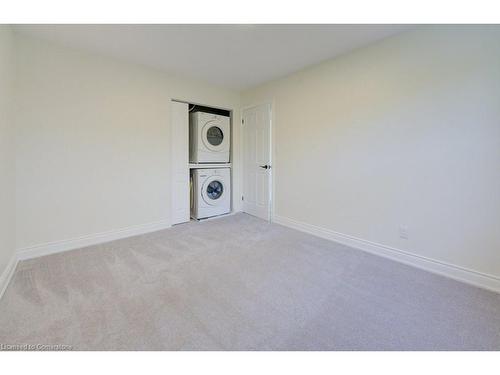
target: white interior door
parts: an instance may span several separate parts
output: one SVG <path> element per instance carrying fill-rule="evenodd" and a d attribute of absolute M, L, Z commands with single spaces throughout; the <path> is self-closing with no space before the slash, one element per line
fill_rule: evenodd
<path fill-rule="evenodd" d="M 270 220 L 271 210 L 271 176 L 272 172 L 271 165 L 271 117 L 269 104 L 264 104 L 244 110 L 242 114 L 243 154 L 243 211 L 250 214 L 266 220 Z"/>
<path fill-rule="evenodd" d="M 190 221 L 189 172 L 189 117 L 188 104 L 172 101 L 171 104 L 171 158 L 172 164 L 171 168 L 172 176 L 172 183 L 171 206 L 172 225 Z"/>

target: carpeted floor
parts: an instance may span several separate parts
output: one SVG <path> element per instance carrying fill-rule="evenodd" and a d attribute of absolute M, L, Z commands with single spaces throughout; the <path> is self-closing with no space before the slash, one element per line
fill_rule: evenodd
<path fill-rule="evenodd" d="M 71 345 L 74 350 L 500 350 L 500 295 L 451 280 L 242 214 L 216 220 L 185 224 L 163 231 L 21 262 L 0 304 L 0 344 L 54 344 Z"/>

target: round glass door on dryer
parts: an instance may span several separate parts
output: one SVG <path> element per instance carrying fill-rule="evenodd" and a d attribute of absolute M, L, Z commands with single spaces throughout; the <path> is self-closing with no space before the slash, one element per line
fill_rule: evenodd
<path fill-rule="evenodd" d="M 190 113 L 190 163 L 228 163 L 230 156 L 230 117 L 202 112 Z"/>

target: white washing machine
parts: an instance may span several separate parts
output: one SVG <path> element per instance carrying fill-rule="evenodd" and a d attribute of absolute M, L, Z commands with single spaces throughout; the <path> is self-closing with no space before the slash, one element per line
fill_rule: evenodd
<path fill-rule="evenodd" d="M 229 213 L 231 208 L 231 195 L 230 168 L 217 168 L 213 169 L 191 169 L 191 217 L 195 219 L 200 219 Z"/>
<path fill-rule="evenodd" d="M 190 141 L 190 150 L 189 154 L 191 163 L 228 163 L 230 156 L 230 117 L 216 114 L 212 114 L 199 111 L 190 114 L 190 129 L 189 133 Z"/>

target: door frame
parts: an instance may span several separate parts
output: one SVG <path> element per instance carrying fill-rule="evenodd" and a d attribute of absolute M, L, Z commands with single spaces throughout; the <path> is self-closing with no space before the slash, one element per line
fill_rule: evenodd
<path fill-rule="evenodd" d="M 266 101 L 257 102 L 250 105 L 242 106 L 240 109 L 240 119 L 239 123 L 240 129 L 240 141 L 241 179 L 241 196 L 238 198 L 241 200 L 244 193 L 244 178 L 245 172 L 244 159 L 245 145 L 244 140 L 243 117 L 244 111 L 256 107 L 263 105 L 269 105 L 269 146 L 270 148 L 269 153 L 271 169 L 269 171 L 269 221 L 271 224 L 274 220 L 275 204 L 275 184 L 274 171 L 276 167 L 275 159 L 275 138 L 274 99 Z M 243 212 L 243 202 L 241 208 Z"/>

